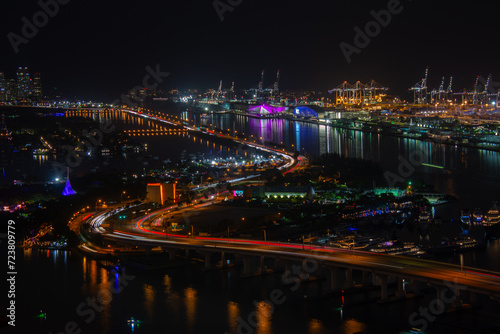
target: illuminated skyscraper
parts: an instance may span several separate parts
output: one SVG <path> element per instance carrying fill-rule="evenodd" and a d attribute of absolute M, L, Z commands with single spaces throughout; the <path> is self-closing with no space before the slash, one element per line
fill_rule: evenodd
<path fill-rule="evenodd" d="M 27 67 L 19 67 L 16 73 L 17 83 L 17 98 L 20 100 L 25 100 L 30 98 L 32 94 L 32 83 L 30 77 L 29 72 Z"/>
<path fill-rule="evenodd" d="M 43 98 L 42 87 L 41 78 L 40 73 L 36 73 L 34 74 L 33 83 L 33 89 L 32 91 L 34 100 L 40 100 Z"/>
<path fill-rule="evenodd" d="M 16 100 L 17 98 L 17 84 L 15 79 L 6 79 L 5 82 L 6 96 L 6 100 L 9 101 Z"/>

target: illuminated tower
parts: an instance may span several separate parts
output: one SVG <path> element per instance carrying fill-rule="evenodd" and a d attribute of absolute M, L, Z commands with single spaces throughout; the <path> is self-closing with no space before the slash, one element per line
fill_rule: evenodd
<path fill-rule="evenodd" d="M 68 196 L 75 195 L 76 193 L 72 188 L 69 179 L 69 167 L 67 170 L 67 174 L 66 183 L 64 189 L 62 193 L 63 196 Z"/>

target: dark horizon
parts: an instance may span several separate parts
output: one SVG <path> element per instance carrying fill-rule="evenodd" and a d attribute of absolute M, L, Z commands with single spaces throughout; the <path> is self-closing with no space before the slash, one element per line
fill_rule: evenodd
<path fill-rule="evenodd" d="M 478 75 L 485 77 L 492 73 L 494 82 L 499 72 L 496 56 L 495 12 L 479 5 L 466 7 L 449 2 L 441 3 L 426 1 L 379 1 L 372 3 L 361 1 L 320 2 L 242 1 L 230 11 L 224 12 L 222 22 L 211 0 L 197 5 L 186 2 L 159 6 L 151 0 L 130 5 L 103 3 L 92 0 L 84 3 L 73 0 L 59 6 L 58 10 L 27 44 L 19 44 L 16 54 L 8 37 L 10 32 L 22 36 L 23 16 L 32 22 L 34 14 L 42 9 L 37 2 L 26 4 L 13 3 L 2 15 L 2 54 L 0 58 L 0 72 L 4 72 L 7 78 L 14 78 L 17 67 L 28 66 L 31 72 L 41 72 L 45 94 L 57 86 L 65 98 L 89 99 L 110 102 L 141 83 L 147 72 L 144 68 L 159 65 L 162 71 L 171 73 L 159 88 L 200 89 L 217 88 L 221 79 L 228 88 L 235 79 L 237 89 L 254 87 L 259 83 L 261 69 L 266 71 L 265 88 L 274 84 L 277 69 L 281 70 L 280 89 L 285 90 L 313 90 L 325 92 L 345 81 L 366 83 L 372 79 L 391 88 L 390 93 L 408 100 L 411 95 L 407 90 L 423 77 L 425 69 L 429 67 L 429 89 L 438 88 L 444 75 L 446 87 L 452 75 L 454 91 L 471 89 Z M 387 10 L 388 6 L 394 6 L 396 12 L 385 27 L 381 26 L 367 46 L 352 54 L 349 64 L 339 46 L 342 42 L 354 45 L 355 27 L 363 29 L 367 23 L 375 20 L 371 11 Z"/>

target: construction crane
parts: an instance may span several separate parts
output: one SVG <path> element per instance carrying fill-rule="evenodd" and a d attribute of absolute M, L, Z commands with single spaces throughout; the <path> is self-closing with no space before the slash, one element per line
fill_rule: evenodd
<path fill-rule="evenodd" d="M 414 103 L 417 104 L 423 104 L 426 102 L 427 98 L 427 84 L 428 74 L 429 68 L 427 67 L 426 69 L 424 78 L 420 81 L 410 88 L 410 90 L 414 91 Z"/>
<path fill-rule="evenodd" d="M 488 77 L 486 84 L 484 86 L 483 94 L 487 94 L 489 93 L 489 89 L 491 78 L 491 73 Z"/>
<path fill-rule="evenodd" d="M 472 101 L 474 105 L 477 104 L 478 100 L 479 90 L 479 77 L 481 76 L 477 76 L 472 93 L 473 97 L 473 101 Z"/>
<path fill-rule="evenodd" d="M 445 77 L 442 77 L 442 80 L 440 86 L 438 90 L 438 101 L 440 102 L 444 102 L 446 98 L 445 92 L 446 94 L 445 88 L 444 90 Z"/>
<path fill-rule="evenodd" d="M 335 104 L 357 104 L 370 103 L 375 102 L 378 91 L 386 91 L 390 89 L 379 84 L 372 79 L 368 84 L 364 84 L 358 81 L 353 85 L 350 84 L 345 81 L 341 84 L 333 89 L 329 90 L 329 93 L 335 92 Z"/>
<path fill-rule="evenodd" d="M 482 105 L 489 102 L 491 97 L 495 98 L 494 105 L 496 105 L 498 100 L 499 95 L 499 91 L 493 90 L 491 86 L 492 82 L 492 75 L 490 74 L 486 80 L 481 76 L 477 76 L 476 80 L 472 89 L 469 91 L 465 89 L 461 93 L 456 93 L 453 95 L 462 95 L 462 104 Z"/>
<path fill-rule="evenodd" d="M 446 91 L 446 99 L 448 100 L 452 100 L 453 98 L 453 92 L 452 88 L 453 76 L 451 76 L 450 79 L 449 84 Z"/>

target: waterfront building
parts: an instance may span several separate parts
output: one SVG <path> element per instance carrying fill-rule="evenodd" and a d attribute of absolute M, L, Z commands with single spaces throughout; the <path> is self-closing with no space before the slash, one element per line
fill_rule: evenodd
<path fill-rule="evenodd" d="M 312 105 L 308 105 L 306 106 L 299 106 L 294 109 L 294 115 L 298 117 L 309 118 L 314 118 L 318 119 L 321 118 L 321 119 L 325 117 L 325 110 L 322 108 L 318 106 Z"/>
<path fill-rule="evenodd" d="M 17 96 L 17 84 L 15 79 L 7 79 L 6 78 L 5 83 L 6 101 L 9 101 L 16 100 Z"/>

